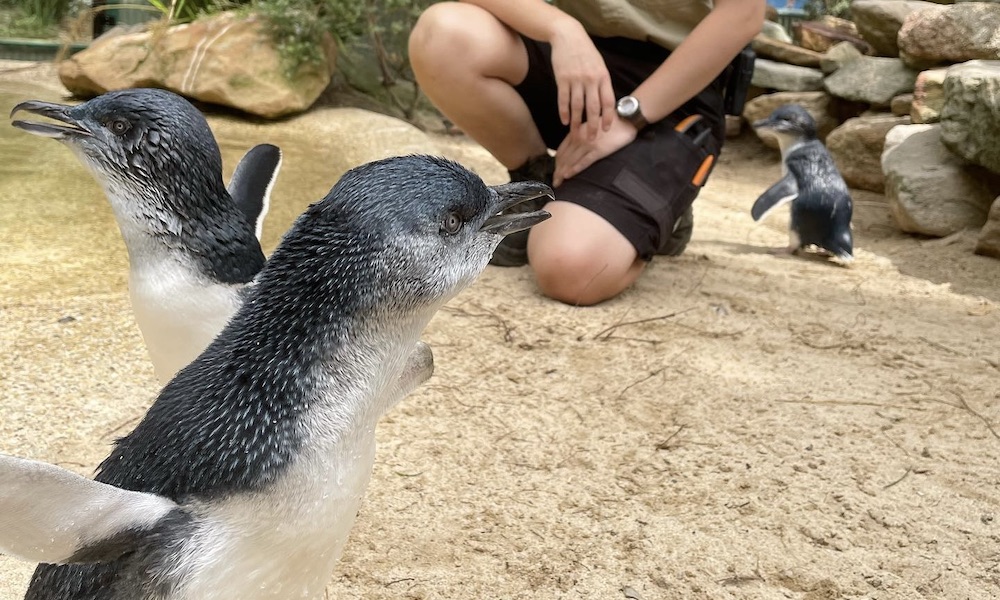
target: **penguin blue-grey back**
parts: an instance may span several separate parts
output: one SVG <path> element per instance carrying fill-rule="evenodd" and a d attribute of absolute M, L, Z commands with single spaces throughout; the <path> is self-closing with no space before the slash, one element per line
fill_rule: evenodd
<path fill-rule="evenodd" d="M 162 383 L 201 352 L 237 309 L 241 289 L 261 270 L 265 259 L 258 240 L 260 225 L 280 160 L 280 152 L 275 146 L 261 145 L 251 150 L 237 168 L 228 192 L 222 180 L 222 161 L 219 148 L 203 115 L 185 99 L 168 91 L 155 89 L 131 89 L 104 94 L 76 106 L 33 101 L 17 104 L 11 114 L 22 111 L 50 118 L 56 122 L 13 121 L 13 125 L 28 132 L 61 141 L 73 151 L 101 185 L 111 205 L 129 254 L 129 289 L 135 316 Z"/>
<path fill-rule="evenodd" d="M 791 201 L 790 240 L 785 252 L 794 252 L 809 246 L 816 246 L 847 262 L 853 260 L 853 239 L 850 227 L 853 205 L 849 189 L 826 148 L 817 137 L 815 120 L 802 106 L 795 104 L 780 106 L 767 118 L 756 122 L 752 125 L 759 133 L 775 136 L 781 149 L 783 177 L 758 198 L 751 209 L 751 216 L 758 222 L 777 207 Z"/>
<path fill-rule="evenodd" d="M 294 224 L 247 293 L 247 299 L 219 336 L 166 386 L 136 429 L 118 441 L 94 480 L 50 472 L 29 461 L 0 460 L 0 471 L 30 472 L 48 492 L 66 488 L 65 501 L 31 510 L 51 513 L 51 530 L 35 527 L 16 534 L 28 539 L 5 539 L 0 528 L 0 551 L 31 547 L 30 556 L 56 563 L 75 561 L 86 564 L 39 565 L 26 596 L 29 600 L 75 600 L 316 598 L 322 593 L 353 523 L 374 462 L 374 429 L 380 416 L 432 373 L 431 353 L 418 337 L 439 306 L 475 280 L 503 236 L 526 228 L 548 217 L 544 212 L 497 214 L 516 204 L 552 192 L 541 183 L 525 182 L 488 187 L 477 176 L 455 163 L 431 157 L 411 156 L 374 162 L 346 173 L 324 200 L 311 206 Z M 102 510 L 100 500 L 126 502 L 132 494 L 136 505 L 153 507 L 140 515 L 128 510 L 120 520 Z M 60 511 L 96 496 L 94 523 L 74 510 L 71 524 L 60 519 Z M 22 515 L 9 514 L 16 502 L 0 495 L 0 514 L 16 520 Z"/>

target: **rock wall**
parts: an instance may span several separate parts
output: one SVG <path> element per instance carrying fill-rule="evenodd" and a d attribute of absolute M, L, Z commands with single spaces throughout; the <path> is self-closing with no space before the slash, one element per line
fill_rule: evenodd
<path fill-rule="evenodd" d="M 884 192 L 897 225 L 904 231 L 933 236 L 946 236 L 962 229 L 982 228 L 977 253 L 1000 258 L 1000 6 L 1000 2 L 937 3 L 920 0 L 855 0 L 851 6 L 851 20 L 844 22 L 830 18 L 797 26 L 792 45 L 758 41 L 753 46 L 765 60 L 758 62 L 754 84 L 759 86 L 742 115 L 748 120 L 762 118 L 764 113 L 790 101 L 800 103 L 815 117 L 834 160 L 851 187 Z M 773 140 L 762 139 L 773 147 Z"/>

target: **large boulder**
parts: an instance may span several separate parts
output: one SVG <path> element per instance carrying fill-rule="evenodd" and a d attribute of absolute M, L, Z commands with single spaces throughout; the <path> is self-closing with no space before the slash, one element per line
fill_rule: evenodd
<path fill-rule="evenodd" d="M 832 131 L 826 139 L 828 149 L 849 187 L 879 192 L 884 191 L 884 179 L 881 163 L 881 158 L 887 132 L 896 126 L 909 124 L 909 117 L 899 117 L 888 114 L 874 114 L 849 119 Z"/>
<path fill-rule="evenodd" d="M 760 88 L 781 91 L 813 91 L 821 89 L 823 85 L 823 73 L 817 69 L 785 64 L 766 59 L 758 58 L 755 62 L 752 84 Z"/>
<path fill-rule="evenodd" d="M 983 166 L 1000 174 L 1000 61 L 971 61 L 949 68 L 944 81 L 944 105 L 941 111 L 941 122 L 942 140 L 949 149 L 969 161 Z"/>
<path fill-rule="evenodd" d="M 988 215 L 987 221 L 981 231 L 975 249 L 975 253 L 996 258 L 1000 258 L 1000 196 L 994 200 Z"/>
<path fill-rule="evenodd" d="M 963 62 L 976 59 L 1000 59 L 1000 4 L 977 2 L 959 4 L 933 9 L 917 11 L 907 16 L 898 33 L 898 44 L 901 58 L 910 65 L 921 66 Z"/>
<path fill-rule="evenodd" d="M 838 121 L 830 114 L 830 96 L 824 92 L 818 91 L 811 92 L 780 92 L 759 96 L 746 103 L 742 115 L 746 121 L 751 124 L 758 120 L 766 118 L 776 109 L 787 104 L 798 104 L 805 108 L 816 121 L 817 125 L 818 136 L 822 141 L 838 125 Z M 765 136 L 760 139 L 769 147 L 777 149 L 779 147 L 776 139 L 771 136 Z"/>
<path fill-rule="evenodd" d="M 889 57 L 898 57 L 899 51 L 897 40 L 898 33 L 906 17 L 911 13 L 929 8 L 938 8 L 939 4 L 918 0 L 854 0 L 851 5 L 851 16 L 861 37 L 871 45 L 877 55 Z"/>
<path fill-rule="evenodd" d="M 990 205 L 997 194 L 991 187 L 983 173 L 952 154 L 940 141 L 940 125 L 918 125 L 921 129 L 890 146 L 883 154 L 882 166 L 885 177 L 885 192 L 892 216 L 902 231 L 938 237 L 943 237 L 967 228 L 979 228 L 985 223 Z"/>
<path fill-rule="evenodd" d="M 154 87 L 168 89 L 193 99 L 232 107 L 258 116 L 273 118 L 304 111 L 311 106 L 330 82 L 335 60 L 335 47 L 331 41 L 321 64 L 301 66 L 291 75 L 267 32 L 265 22 L 257 16 L 242 17 L 233 12 L 225 12 L 188 24 L 166 27 L 155 25 L 150 30 L 102 36 L 84 50 L 61 62 L 58 71 L 60 79 L 70 92 L 85 97 L 125 88 Z"/>
<path fill-rule="evenodd" d="M 917 72 L 904 65 L 899 59 L 864 56 L 846 63 L 825 79 L 824 84 L 827 91 L 833 95 L 850 100 L 870 103 L 875 106 L 888 107 L 893 97 L 913 91 Z"/>

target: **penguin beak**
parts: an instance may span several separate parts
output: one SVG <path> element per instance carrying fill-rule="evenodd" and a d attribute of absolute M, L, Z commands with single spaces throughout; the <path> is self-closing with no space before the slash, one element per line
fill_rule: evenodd
<path fill-rule="evenodd" d="M 527 229 L 547 219 L 552 215 L 546 211 L 540 209 L 545 203 L 555 198 L 553 191 L 549 186 L 539 182 L 531 181 L 522 181 L 495 186 L 491 187 L 497 194 L 497 202 L 496 213 L 485 221 L 479 231 L 504 236 Z M 520 208 L 506 214 L 507 210 L 516 207 Z"/>
<path fill-rule="evenodd" d="M 66 125 L 17 120 L 13 121 L 12 125 L 33 134 L 59 140 L 72 139 L 82 137 L 91 137 L 92 133 L 83 126 L 80 121 L 69 114 L 73 106 L 37 101 L 28 101 L 17 104 L 12 110 L 9 116 L 13 117 L 15 113 L 22 111 L 50 118 Z"/>
<path fill-rule="evenodd" d="M 797 128 L 791 123 L 784 119 L 774 119 L 770 117 L 753 122 L 752 127 L 753 129 L 776 133 L 784 133 L 793 131 Z"/>

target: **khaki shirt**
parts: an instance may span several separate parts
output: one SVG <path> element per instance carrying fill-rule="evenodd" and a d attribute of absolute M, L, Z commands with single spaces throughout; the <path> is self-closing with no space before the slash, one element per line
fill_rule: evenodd
<path fill-rule="evenodd" d="M 652 42 L 671 50 L 675 49 L 699 22 L 712 10 L 713 0 L 554 0 L 553 4 L 581 22 L 589 34 L 600 37 L 622 37 Z"/>

